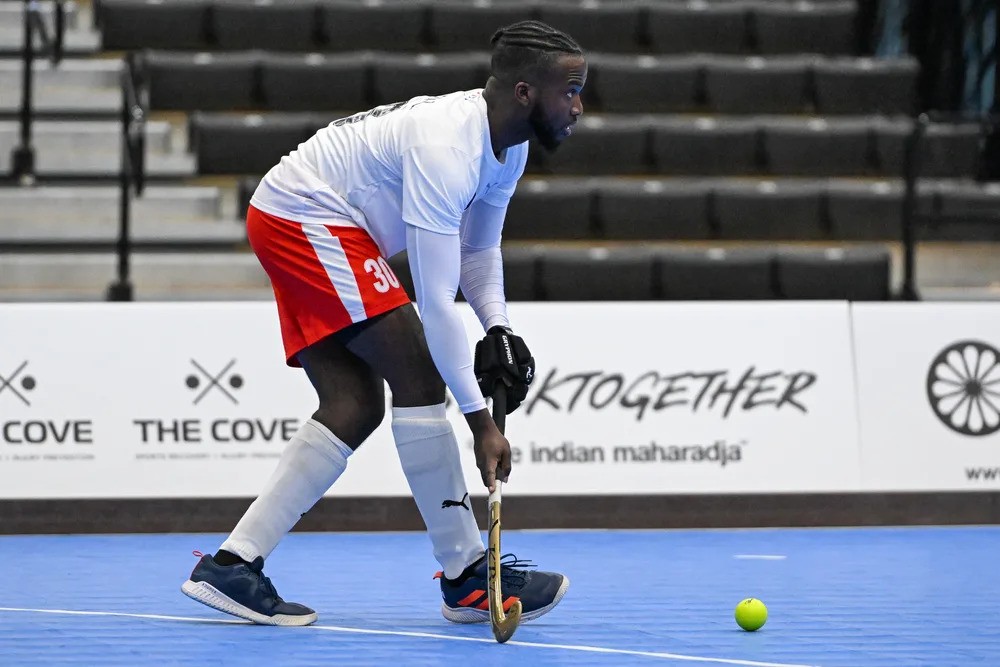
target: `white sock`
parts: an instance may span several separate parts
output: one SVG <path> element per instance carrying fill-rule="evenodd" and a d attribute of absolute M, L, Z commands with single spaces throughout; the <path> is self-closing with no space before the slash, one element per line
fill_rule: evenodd
<path fill-rule="evenodd" d="M 249 562 L 260 556 L 266 559 L 281 540 L 307 511 L 319 500 L 344 471 L 352 450 L 318 421 L 311 419 L 302 425 L 287 445 L 274 472 L 261 493 L 248 509 L 221 548 L 239 556 Z"/>
<path fill-rule="evenodd" d="M 451 424 L 445 416 L 445 404 L 423 407 L 393 408 L 392 429 L 402 467 L 415 501 L 426 525 L 433 547 L 435 557 L 441 565 L 447 578 L 456 578 L 469 565 L 485 553 L 481 534 L 471 508 L 471 503 L 462 472 L 457 439 Z M 441 506 L 446 499 L 465 505 Z"/>

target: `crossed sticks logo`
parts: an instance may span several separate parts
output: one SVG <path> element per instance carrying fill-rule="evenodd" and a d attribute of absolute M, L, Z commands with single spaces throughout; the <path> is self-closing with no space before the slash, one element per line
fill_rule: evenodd
<path fill-rule="evenodd" d="M 929 401 L 935 414 L 943 424 L 952 430 L 967 436 L 987 436 L 1000 430 L 1000 351 L 991 345 L 979 341 L 963 340 L 952 344 L 943 349 L 932 361 L 926 379 L 926 388 Z"/>
<path fill-rule="evenodd" d="M 196 406 L 210 391 L 217 390 L 224 395 L 236 406 L 240 403 L 231 391 L 238 391 L 244 384 L 244 378 L 239 374 L 231 371 L 237 362 L 236 358 L 232 359 L 220 370 L 216 373 L 212 373 L 196 360 L 191 358 L 190 362 L 197 372 L 189 374 L 186 378 L 185 383 L 190 390 L 198 392 L 193 401 Z"/>
<path fill-rule="evenodd" d="M 27 406 L 31 405 L 27 395 L 36 388 L 36 379 L 31 375 L 26 373 L 25 370 L 30 363 L 26 359 L 7 376 L 0 374 L 0 394 L 7 392 L 12 396 Z"/>

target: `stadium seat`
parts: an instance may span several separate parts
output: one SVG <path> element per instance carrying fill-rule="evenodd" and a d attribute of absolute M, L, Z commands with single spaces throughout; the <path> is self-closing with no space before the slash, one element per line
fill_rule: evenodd
<path fill-rule="evenodd" d="M 614 240 L 703 239 L 709 238 L 708 207 L 709 186 L 703 181 L 677 179 L 661 180 L 610 179 L 596 186 L 595 195 L 596 214 L 603 238 Z"/>
<path fill-rule="evenodd" d="M 252 197 L 256 189 L 259 185 L 262 179 L 258 176 L 245 176 L 237 180 L 237 203 L 236 218 L 240 221 L 244 220 Z"/>
<path fill-rule="evenodd" d="M 903 197 L 903 187 L 901 181 L 885 182 L 872 182 L 831 181 L 826 186 L 826 212 L 829 220 L 832 238 L 839 240 L 899 240 L 901 236 L 901 221 Z"/>
<path fill-rule="evenodd" d="M 778 289 L 784 299 L 872 301 L 890 300 L 891 296 L 890 256 L 886 248 L 857 248 L 830 248 L 812 251 L 800 249 L 778 251 L 775 260 L 775 265 Z"/>
<path fill-rule="evenodd" d="M 760 172 L 759 155 L 759 134 L 757 123 L 751 120 L 706 117 L 694 118 L 678 118 L 666 117 L 652 122 L 651 140 L 652 156 L 656 171 L 661 174 L 694 175 L 731 175 L 754 174 Z"/>
<path fill-rule="evenodd" d="M 684 3 L 653 2 L 648 5 L 647 27 L 650 50 L 655 53 L 700 53 L 735 54 L 747 49 L 747 31 L 748 3 L 734 1 L 723 3 L 692 2 Z"/>
<path fill-rule="evenodd" d="M 550 248 L 540 257 L 540 276 L 541 290 L 546 301 L 633 301 L 654 299 L 652 253 L 648 249 L 619 247 L 613 248 L 592 246 L 584 248 Z"/>
<path fill-rule="evenodd" d="M 805 240 L 821 238 L 825 235 L 821 217 L 821 186 L 815 182 L 777 181 L 762 181 L 754 183 L 735 181 L 726 181 L 713 185 L 713 200 L 715 219 L 721 239 L 764 239 Z"/>
<path fill-rule="evenodd" d="M 265 108 L 272 111 L 333 110 L 344 112 L 354 112 L 366 109 L 369 103 L 368 97 L 371 61 L 367 54 L 312 54 L 267 54 L 261 62 L 261 87 Z"/>
<path fill-rule="evenodd" d="M 426 19 L 428 4 L 420 0 L 321 0 L 319 7 L 319 27 L 324 49 L 334 51 L 369 50 L 418 52 L 425 50 Z M 479 48 L 488 49 L 488 40 Z"/>
<path fill-rule="evenodd" d="M 641 174 L 649 172 L 648 149 L 648 127 L 631 119 L 624 119 L 611 116 L 588 116 L 584 115 L 573 129 L 573 134 L 555 152 L 547 153 L 541 148 L 532 149 L 539 159 L 538 163 L 541 170 L 553 174 Z"/>
<path fill-rule="evenodd" d="M 817 112 L 821 114 L 912 114 L 916 105 L 916 82 L 919 66 L 914 59 L 881 59 L 854 58 L 850 59 L 822 59 L 814 61 L 813 70 Z"/>
<path fill-rule="evenodd" d="M 193 147 L 197 158 L 198 172 L 203 175 L 216 174 L 264 174 L 283 157 L 312 135 L 316 128 L 314 122 L 301 114 L 280 114 L 252 115 L 237 117 L 227 115 L 194 113 L 191 118 L 191 134 Z"/>
<path fill-rule="evenodd" d="M 708 108 L 717 113 L 746 114 L 784 113 L 789 114 L 809 111 L 808 88 L 808 75 L 811 59 L 799 57 L 786 57 L 766 58 L 754 57 L 740 58 L 717 56 L 708 59 L 705 66 L 705 86 Z"/>
<path fill-rule="evenodd" d="M 607 55 L 590 57 L 587 85 L 584 92 L 585 109 L 590 95 L 596 98 L 596 103 L 603 112 L 666 112 L 689 111 L 697 106 L 700 94 L 703 71 L 703 61 L 698 58 Z"/>
<path fill-rule="evenodd" d="M 209 48 L 208 35 L 208 22 L 209 0 L 171 0 L 167 3 L 160 0 L 102 0 L 100 11 L 102 46 L 105 50 L 172 49 L 194 49 L 199 50 Z"/>
<path fill-rule="evenodd" d="M 490 41 L 497 28 L 519 21 L 537 18 L 536 6 L 534 2 L 509 0 L 495 3 L 488 0 L 463 1 L 449 0 L 435 0 L 429 7 L 429 41 L 433 49 L 444 51 L 454 51 L 491 50 Z"/>
<path fill-rule="evenodd" d="M 774 279 L 774 251 L 767 249 L 745 248 L 732 249 L 709 248 L 688 250 L 662 249 L 657 251 L 656 264 L 656 277 L 662 299 L 670 300 L 765 300 L 777 298 Z"/>
<path fill-rule="evenodd" d="M 871 123 L 867 119 L 844 120 L 830 120 L 823 118 L 804 120 L 782 118 L 763 122 L 762 130 L 766 156 L 770 173 L 777 175 L 800 176 L 862 176 L 871 174 L 874 170 L 874 162 L 871 158 Z"/>
<path fill-rule="evenodd" d="M 255 53 L 238 53 L 231 54 L 146 52 L 144 57 L 150 95 L 150 105 L 153 110 L 212 110 L 255 109 L 260 107 L 260 93 L 258 89 L 258 71 L 261 57 Z"/>
<path fill-rule="evenodd" d="M 756 3 L 750 12 L 752 31 L 756 39 L 757 51 L 762 54 L 813 53 L 818 54 L 849 54 L 855 51 L 855 23 L 857 12 L 857 1 L 814 3 L 803 2 L 790 3 L 774 2 Z"/>
<path fill-rule="evenodd" d="M 501 244 L 501 250 L 503 259 L 504 281 L 504 290 L 507 301 L 535 301 L 540 299 L 539 276 L 539 260 L 541 253 L 539 246 L 532 246 Z"/>
<path fill-rule="evenodd" d="M 921 142 L 920 165 L 920 176 L 935 178 L 954 177 L 971 177 L 977 174 L 980 158 L 981 131 L 979 125 L 966 123 L 960 124 L 934 123 L 930 125 Z M 913 130 L 913 123 L 908 120 L 897 120 L 881 119 L 875 123 L 875 141 L 877 158 L 883 173 L 903 176 L 906 143 Z"/>
<path fill-rule="evenodd" d="M 962 241 L 995 242 L 1000 241 L 1000 184 L 996 183 L 983 184 L 972 181 L 960 181 L 947 180 L 928 182 L 927 196 L 933 199 L 933 211 L 942 216 L 948 216 L 947 220 L 936 218 L 925 222 L 920 229 L 920 238 L 938 241 Z M 930 205 L 923 210 L 931 209 Z"/>
<path fill-rule="evenodd" d="M 539 6 L 539 19 L 569 34 L 588 52 L 607 53 L 632 53 L 642 48 L 641 21 L 641 4 L 635 0 L 613 2 L 587 2 L 567 4 L 542 2 Z"/>
<path fill-rule="evenodd" d="M 500 246 L 503 259 L 504 291 L 507 301 L 539 301 L 538 274 L 538 260 L 541 251 L 540 247 L 532 245 L 513 245 L 505 243 Z M 389 258 L 388 262 L 412 301 L 416 301 L 416 296 L 408 260 L 408 255 L 405 250 Z M 465 301 L 464 296 L 459 288 L 456 300 Z"/>
<path fill-rule="evenodd" d="M 271 51 L 279 50 L 292 51 L 312 51 L 316 49 L 319 38 L 316 4 L 309 0 L 254 0 L 250 2 L 243 0 L 214 0 L 210 12 L 211 33 L 218 48 L 229 50 L 261 49 Z"/>
<path fill-rule="evenodd" d="M 527 180 L 520 183 L 511 199 L 506 216 L 503 233 L 505 239 L 519 240 L 570 239 L 582 240 L 595 237 L 596 233 L 592 226 L 593 204 L 593 187 L 587 179 L 561 179 L 548 180 Z"/>
<path fill-rule="evenodd" d="M 419 95 L 435 95 L 483 87 L 488 76 L 489 59 L 488 54 L 477 52 L 473 54 L 420 54 L 416 55 L 383 53 L 374 55 L 372 74 L 373 78 L 374 104 L 384 104 L 407 100 Z"/>

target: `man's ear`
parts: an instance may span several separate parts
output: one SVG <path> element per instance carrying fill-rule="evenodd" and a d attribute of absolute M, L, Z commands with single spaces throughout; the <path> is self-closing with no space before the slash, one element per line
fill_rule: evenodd
<path fill-rule="evenodd" d="M 534 102 L 535 90 L 531 85 L 522 81 L 514 85 L 514 95 L 515 99 L 521 106 L 526 107 L 530 106 Z"/>

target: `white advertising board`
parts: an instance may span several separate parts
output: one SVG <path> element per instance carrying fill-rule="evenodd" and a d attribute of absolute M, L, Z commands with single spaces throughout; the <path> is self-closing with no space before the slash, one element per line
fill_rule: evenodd
<path fill-rule="evenodd" d="M 520 457 L 511 478 L 511 491 L 560 494 L 639 494 L 711 492 L 857 490 L 859 483 L 857 423 L 855 417 L 848 308 L 846 304 L 734 303 L 675 304 L 619 303 L 591 305 L 526 305 L 512 312 L 513 321 L 538 361 L 537 378 L 524 406 L 508 418 L 508 434 Z"/>
<path fill-rule="evenodd" d="M 170 304 L 7 305 L 0 310 L 0 374 L 5 391 L 0 392 L 0 498 L 254 496 L 274 466 L 286 441 L 317 406 L 315 396 L 302 371 L 285 367 L 272 303 Z M 403 482 L 397 463 L 395 469 L 372 477 L 371 484 L 381 485 L 377 492 L 387 493 Z"/>
<path fill-rule="evenodd" d="M 853 307 L 862 448 L 863 487 L 867 490 L 986 490 L 1000 488 L 1000 304 L 977 303 L 858 304 Z"/>
<path fill-rule="evenodd" d="M 525 405 L 508 417 L 507 432 L 516 454 L 508 494 L 626 494 L 833 491 L 858 491 L 861 482 L 848 305 L 835 303 L 571 304 L 512 304 L 511 318 L 538 361 L 537 377 Z M 285 441 L 316 407 L 315 397 L 302 371 L 285 367 L 272 303 L 98 304 L 5 305 L 0 308 L 0 498 L 254 497 L 275 465 Z M 330 496 L 408 496 L 386 419 L 370 440 L 363 445 Z M 481 486 L 465 421 L 453 406 L 448 410 L 459 436 L 469 488 L 478 496 Z M 462 305 L 471 343 L 483 333 L 471 310 Z"/>

